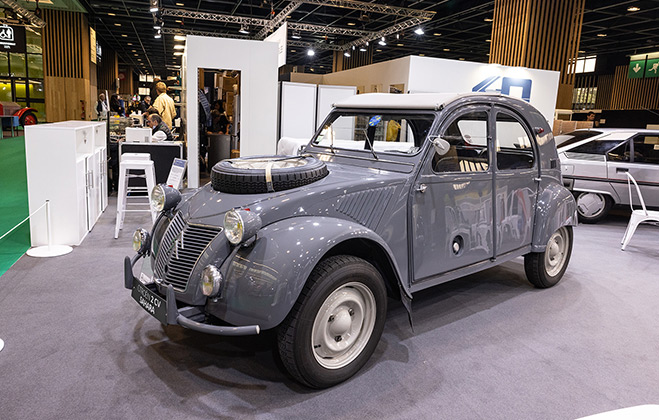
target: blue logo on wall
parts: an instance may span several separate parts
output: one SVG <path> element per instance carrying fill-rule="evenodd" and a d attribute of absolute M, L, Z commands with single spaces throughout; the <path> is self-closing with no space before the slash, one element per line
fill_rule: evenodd
<path fill-rule="evenodd" d="M 487 78 L 472 88 L 472 92 L 499 92 L 503 94 L 510 95 L 511 87 L 518 87 L 522 88 L 521 100 L 522 99 L 530 103 L 530 97 L 532 84 L 532 80 L 528 79 L 514 78 L 495 76 Z M 501 79 L 501 89 L 487 89 L 492 85 Z"/>

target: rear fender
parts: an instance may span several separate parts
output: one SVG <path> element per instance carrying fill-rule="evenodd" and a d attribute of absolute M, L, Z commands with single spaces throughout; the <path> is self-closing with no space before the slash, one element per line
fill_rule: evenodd
<path fill-rule="evenodd" d="M 273 328 L 282 322 L 293 307 L 313 269 L 327 253 L 345 241 L 359 238 L 376 243 L 387 254 L 398 282 L 400 282 L 400 272 L 386 243 L 373 231 L 361 225 L 345 220 L 328 217 L 312 217 L 289 218 L 269 225 L 259 231 L 255 243 L 249 247 L 241 248 L 233 258 L 227 270 L 222 298 L 208 304 L 209 312 L 221 319 L 234 325 L 247 325 L 258 324 L 261 329 Z"/>
<path fill-rule="evenodd" d="M 25 113 L 29 111 L 34 112 L 38 112 L 36 109 L 28 107 L 17 110 L 17 111 L 14 112 L 13 116 L 18 116 L 19 118 Z"/>
<path fill-rule="evenodd" d="M 544 252 L 548 241 L 552 234 L 561 227 L 566 226 L 577 226 L 577 213 L 576 202 L 571 192 L 560 184 L 556 183 L 552 183 L 542 188 L 537 201 L 532 247 L 531 252 Z M 539 221 L 544 221 L 544 223 L 539 223 Z"/>

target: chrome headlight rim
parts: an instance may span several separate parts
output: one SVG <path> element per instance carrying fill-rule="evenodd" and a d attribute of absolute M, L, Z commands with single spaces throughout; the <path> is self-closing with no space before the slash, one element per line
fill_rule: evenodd
<path fill-rule="evenodd" d="M 159 184 L 154 187 L 151 192 L 151 205 L 153 209 L 159 213 L 163 211 L 167 211 L 176 207 L 181 200 L 181 194 L 177 189 L 164 184 Z"/>
<path fill-rule="evenodd" d="M 138 254 L 143 255 L 147 253 L 150 248 L 151 238 L 149 232 L 143 228 L 139 228 L 134 232 L 133 237 L 133 248 Z"/>
<path fill-rule="evenodd" d="M 208 297 L 215 297 L 220 291 L 222 284 L 223 277 L 220 271 L 216 266 L 212 265 L 207 265 L 202 272 L 200 285 L 202 294 Z"/>
<path fill-rule="evenodd" d="M 165 205 L 166 197 L 165 191 L 161 185 L 156 185 L 153 189 L 151 193 L 151 207 L 159 213 L 163 211 Z"/>
<path fill-rule="evenodd" d="M 231 244 L 236 245 L 240 244 L 242 242 L 244 235 L 244 222 L 240 214 L 236 209 L 233 209 L 228 211 L 225 215 L 224 220 L 224 232 L 227 239 Z"/>

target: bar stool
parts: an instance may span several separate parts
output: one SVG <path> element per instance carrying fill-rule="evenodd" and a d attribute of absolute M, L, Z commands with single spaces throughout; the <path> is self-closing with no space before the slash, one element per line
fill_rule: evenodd
<path fill-rule="evenodd" d="M 117 198 L 117 209 L 114 239 L 118 238 L 119 231 L 123 228 L 124 217 L 126 212 L 150 212 L 154 223 L 158 214 L 150 206 L 151 198 L 151 192 L 155 185 L 155 171 L 153 162 L 149 153 L 125 153 L 121 155 L 119 170 L 119 184 Z M 147 187 L 129 187 L 129 178 L 142 178 L 146 180 Z M 148 203 L 129 203 L 127 200 L 144 199 L 144 196 L 129 195 L 136 192 L 147 192 Z M 127 209 L 127 206 L 141 207 L 148 206 L 148 209 Z M 131 169 L 133 171 L 143 171 L 145 174 L 138 174 L 130 173 Z"/>

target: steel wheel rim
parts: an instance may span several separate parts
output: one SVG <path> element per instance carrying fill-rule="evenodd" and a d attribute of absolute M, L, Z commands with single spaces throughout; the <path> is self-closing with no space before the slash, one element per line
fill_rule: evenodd
<path fill-rule="evenodd" d="M 567 251 L 569 243 L 569 239 L 566 228 L 562 227 L 551 236 L 548 242 L 545 254 L 545 267 L 548 275 L 552 277 L 556 276 L 562 269 L 565 263 Z"/>
<path fill-rule="evenodd" d="M 318 311 L 313 324 L 311 338 L 312 351 L 315 359 L 321 366 L 327 369 L 339 369 L 348 365 L 360 355 L 369 341 L 375 326 L 377 305 L 372 291 L 365 285 L 359 282 L 351 282 L 343 285 L 332 292 L 323 303 Z"/>
<path fill-rule="evenodd" d="M 606 204 L 605 198 L 601 194 L 593 193 L 583 193 L 578 196 L 577 202 L 577 209 L 581 215 L 590 218 L 599 216 L 604 210 Z"/>

